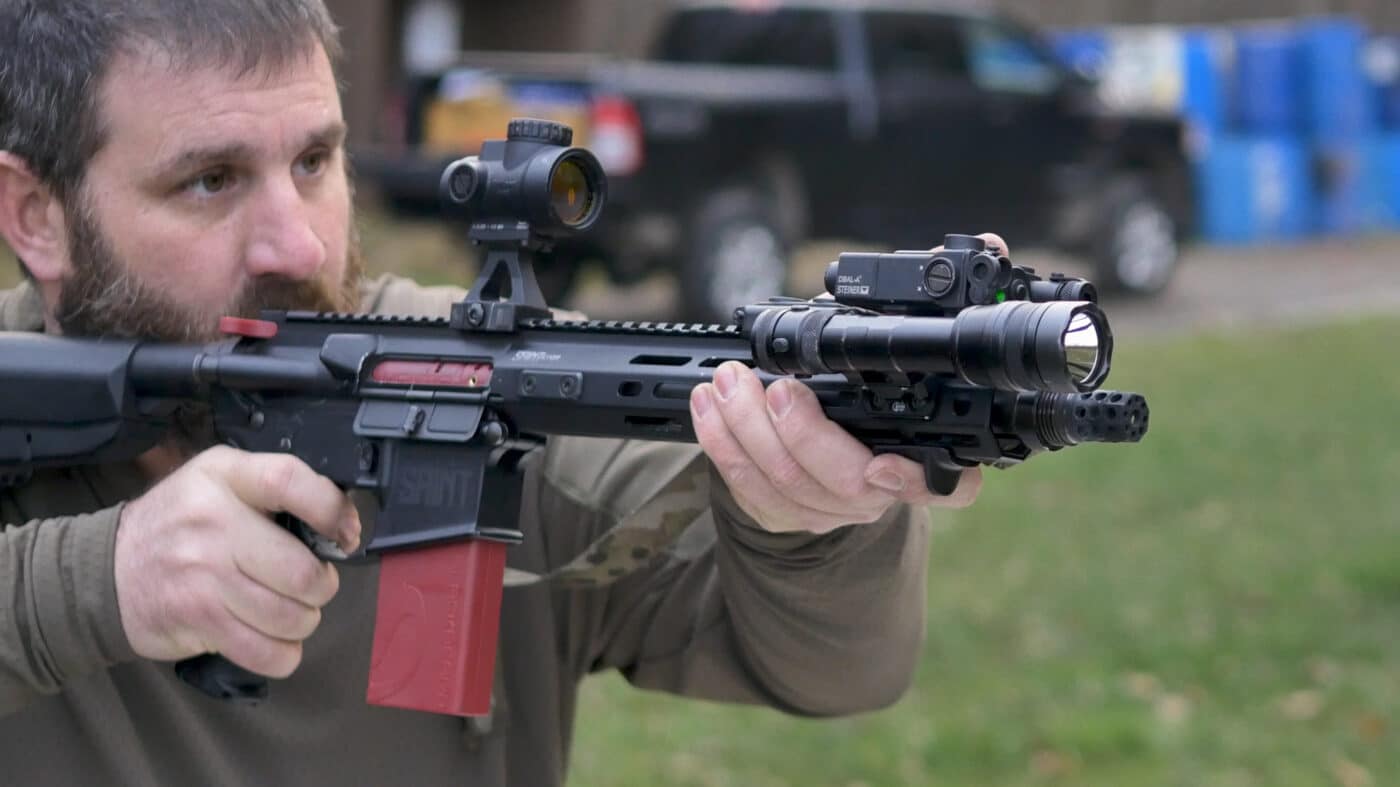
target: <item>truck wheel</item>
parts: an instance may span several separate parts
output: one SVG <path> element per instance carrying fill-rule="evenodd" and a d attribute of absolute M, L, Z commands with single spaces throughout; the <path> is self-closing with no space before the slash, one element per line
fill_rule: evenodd
<path fill-rule="evenodd" d="M 1097 284 L 1107 289 L 1124 294 L 1146 296 L 1158 293 L 1169 284 L 1178 262 L 1180 250 L 1176 223 L 1160 201 L 1141 183 L 1135 180 L 1125 180 L 1106 191 L 1106 226 L 1100 238 L 1101 249 L 1097 262 Z"/>
<path fill-rule="evenodd" d="M 732 321 L 734 308 L 783 294 L 786 284 L 790 249 L 771 201 L 744 187 L 717 191 L 703 200 L 693 217 L 684 267 L 679 271 L 682 319 L 707 323 L 727 323 Z"/>

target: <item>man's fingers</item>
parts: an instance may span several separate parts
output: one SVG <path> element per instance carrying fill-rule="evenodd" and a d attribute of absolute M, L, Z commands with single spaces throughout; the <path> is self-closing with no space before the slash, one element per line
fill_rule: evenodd
<path fill-rule="evenodd" d="M 951 508 L 961 508 L 969 506 L 976 499 L 983 481 L 982 471 L 979 466 L 962 470 L 957 487 L 949 495 L 940 495 L 927 489 L 923 465 L 903 457 L 892 454 L 883 454 L 872 459 L 865 468 L 866 478 L 874 479 L 882 477 L 892 484 L 896 483 L 902 486 L 897 495 L 901 501 L 912 505 Z"/>
<path fill-rule="evenodd" d="M 998 234 L 994 233 L 980 233 L 976 237 L 980 238 L 986 242 L 989 251 L 1000 255 L 1009 257 L 1010 253 L 1008 245 L 1004 239 Z M 939 245 L 929 250 L 935 252 L 944 250 L 944 245 Z"/>
<path fill-rule="evenodd" d="M 698 442 L 718 471 L 741 508 L 766 528 L 777 531 L 798 530 L 825 532 L 855 521 L 861 517 L 839 516 L 813 509 L 781 493 L 752 459 L 717 410 L 718 396 L 712 384 L 701 384 L 693 390 L 691 400 L 692 418 Z"/>
<path fill-rule="evenodd" d="M 276 593 L 309 606 L 319 608 L 329 602 L 337 593 L 339 586 L 338 573 L 333 564 L 322 561 L 286 530 L 270 525 L 262 516 L 254 514 L 260 520 L 243 529 L 234 545 L 233 560 L 239 571 L 250 580 Z"/>
<path fill-rule="evenodd" d="M 319 606 L 311 606 L 280 594 L 251 579 L 245 579 L 224 590 L 224 606 L 235 618 L 268 637 L 289 641 L 302 641 L 311 635 L 320 623 L 321 613 Z"/>
<path fill-rule="evenodd" d="M 782 379 L 771 384 L 766 392 L 768 407 L 774 421 L 776 432 L 786 448 L 818 484 L 846 500 L 864 499 L 885 506 L 893 503 L 896 490 L 871 483 L 871 478 L 863 471 L 872 457 L 871 451 L 825 415 L 814 393 L 806 386 L 794 380 Z"/>
<path fill-rule="evenodd" d="M 1010 251 L 1006 242 L 999 234 L 993 233 L 981 233 L 976 236 L 982 239 L 987 243 L 988 250 L 1010 258 Z"/>
<path fill-rule="evenodd" d="M 238 619 L 229 612 L 224 623 L 215 634 L 212 649 L 239 666 L 258 674 L 279 679 L 288 677 L 300 663 L 302 656 L 302 646 L 300 641 L 292 641 L 268 636 Z"/>
<path fill-rule="evenodd" d="M 865 485 L 859 475 L 859 468 L 870 456 L 869 451 L 854 441 L 842 445 L 843 449 L 856 451 L 856 466 L 842 487 L 832 487 L 809 472 L 813 452 L 828 449 L 830 445 L 793 445 L 780 437 L 774 422 L 776 417 L 761 382 L 755 374 L 741 364 L 727 363 L 716 370 L 714 391 L 720 396 L 715 408 L 750 461 L 758 467 L 778 493 L 814 509 L 838 515 L 862 518 L 877 507 L 887 507 L 893 499 Z M 799 422 L 815 418 L 839 431 L 817 408 L 815 415 L 804 407 L 791 420 Z M 810 437 L 819 430 L 808 423 L 797 429 Z M 825 457 L 829 464 L 834 457 Z M 836 476 L 833 469 L 827 476 Z"/>
<path fill-rule="evenodd" d="M 338 542 L 348 553 L 358 547 L 360 523 L 349 498 L 327 478 L 317 473 L 298 458 L 289 454 L 251 453 L 228 449 L 212 449 L 201 456 L 208 456 L 213 472 L 221 476 L 236 495 L 254 509 L 267 513 L 286 512 L 302 520 L 319 533 Z"/>

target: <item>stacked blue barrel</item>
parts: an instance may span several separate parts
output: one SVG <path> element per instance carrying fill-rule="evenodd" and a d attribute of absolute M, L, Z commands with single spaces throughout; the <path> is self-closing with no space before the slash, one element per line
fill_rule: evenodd
<path fill-rule="evenodd" d="M 1321 235 L 1348 235 L 1400 227 L 1400 37 L 1374 36 L 1357 19 L 1328 17 L 1238 24 L 1222 27 L 1176 29 L 1181 53 L 1178 65 L 1182 87 L 1178 111 L 1192 130 L 1200 230 L 1206 241 L 1235 244 L 1280 242 Z M 1115 46 L 1131 46 L 1132 36 L 1146 35 L 1145 28 L 1106 28 L 1097 60 L 1103 85 L 1114 82 Z M 1070 62 L 1084 57 L 1091 31 L 1077 30 L 1052 36 L 1058 50 Z"/>
<path fill-rule="evenodd" d="M 1363 144 L 1363 191 L 1368 220 L 1381 226 L 1400 227 L 1400 36 L 1377 36 L 1370 41 L 1364 60 L 1372 99 L 1380 131 Z"/>

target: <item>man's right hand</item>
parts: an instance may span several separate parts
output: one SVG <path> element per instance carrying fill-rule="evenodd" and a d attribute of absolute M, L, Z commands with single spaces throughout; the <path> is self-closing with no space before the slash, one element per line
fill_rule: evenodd
<path fill-rule="evenodd" d="M 360 523 L 354 506 L 343 492 L 296 457 L 285 454 L 255 454 L 221 446 L 202 452 L 122 510 L 115 546 L 115 576 L 121 622 L 136 654 L 153 660 L 176 660 L 216 651 L 245 669 L 274 678 L 288 677 L 301 661 L 302 642 L 316 629 L 324 606 L 339 590 L 336 567 L 317 558 L 304 544 L 270 518 L 280 511 L 292 514 L 351 553 L 359 545 Z"/>

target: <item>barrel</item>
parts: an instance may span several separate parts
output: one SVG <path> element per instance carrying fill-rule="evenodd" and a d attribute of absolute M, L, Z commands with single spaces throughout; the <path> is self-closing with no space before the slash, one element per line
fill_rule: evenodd
<path fill-rule="evenodd" d="M 1195 155 L 1203 154 L 1213 139 L 1227 130 L 1227 75 L 1229 71 L 1230 39 L 1223 31 L 1207 28 L 1189 28 L 1182 31 L 1182 64 L 1184 84 L 1180 114 L 1190 127 Z"/>
<path fill-rule="evenodd" d="M 1316 203 L 1315 230 L 1322 235 L 1341 236 L 1353 235 L 1365 228 L 1367 221 L 1366 215 L 1364 158 L 1362 142 L 1358 140 L 1344 143 L 1317 142 L 1310 147 L 1311 169 Z"/>
<path fill-rule="evenodd" d="M 1356 145 L 1363 136 L 1375 130 L 1377 119 L 1373 101 L 1374 95 L 1368 82 L 1363 62 L 1367 44 L 1367 32 L 1360 22 L 1347 18 L 1309 20 L 1301 23 L 1299 30 L 1299 60 L 1301 73 L 1302 121 L 1304 131 L 1317 143 L 1325 146 Z"/>
<path fill-rule="evenodd" d="M 1298 100 L 1301 84 L 1301 60 L 1299 54 L 1299 34 L 1293 26 L 1281 24 L 1257 24 L 1234 29 L 1235 58 L 1230 81 L 1230 98 L 1233 109 L 1232 126 L 1242 134 L 1273 136 L 1297 133 L 1301 129 L 1302 103 Z"/>
<path fill-rule="evenodd" d="M 1362 145 L 1361 190 L 1361 213 L 1364 230 L 1391 230 L 1400 228 L 1400 130 L 1369 137 Z"/>
<path fill-rule="evenodd" d="M 1374 36 L 1368 44 L 1363 60 L 1367 81 L 1371 91 L 1378 126 L 1382 132 L 1400 131 L 1400 36 Z"/>
<path fill-rule="evenodd" d="M 1220 135 L 1195 164 L 1200 228 L 1207 242 L 1237 245 L 1295 240 L 1308 235 L 1314 222 L 1315 207 L 1310 175 L 1309 148 L 1300 137 L 1280 135 L 1268 136 Z"/>

